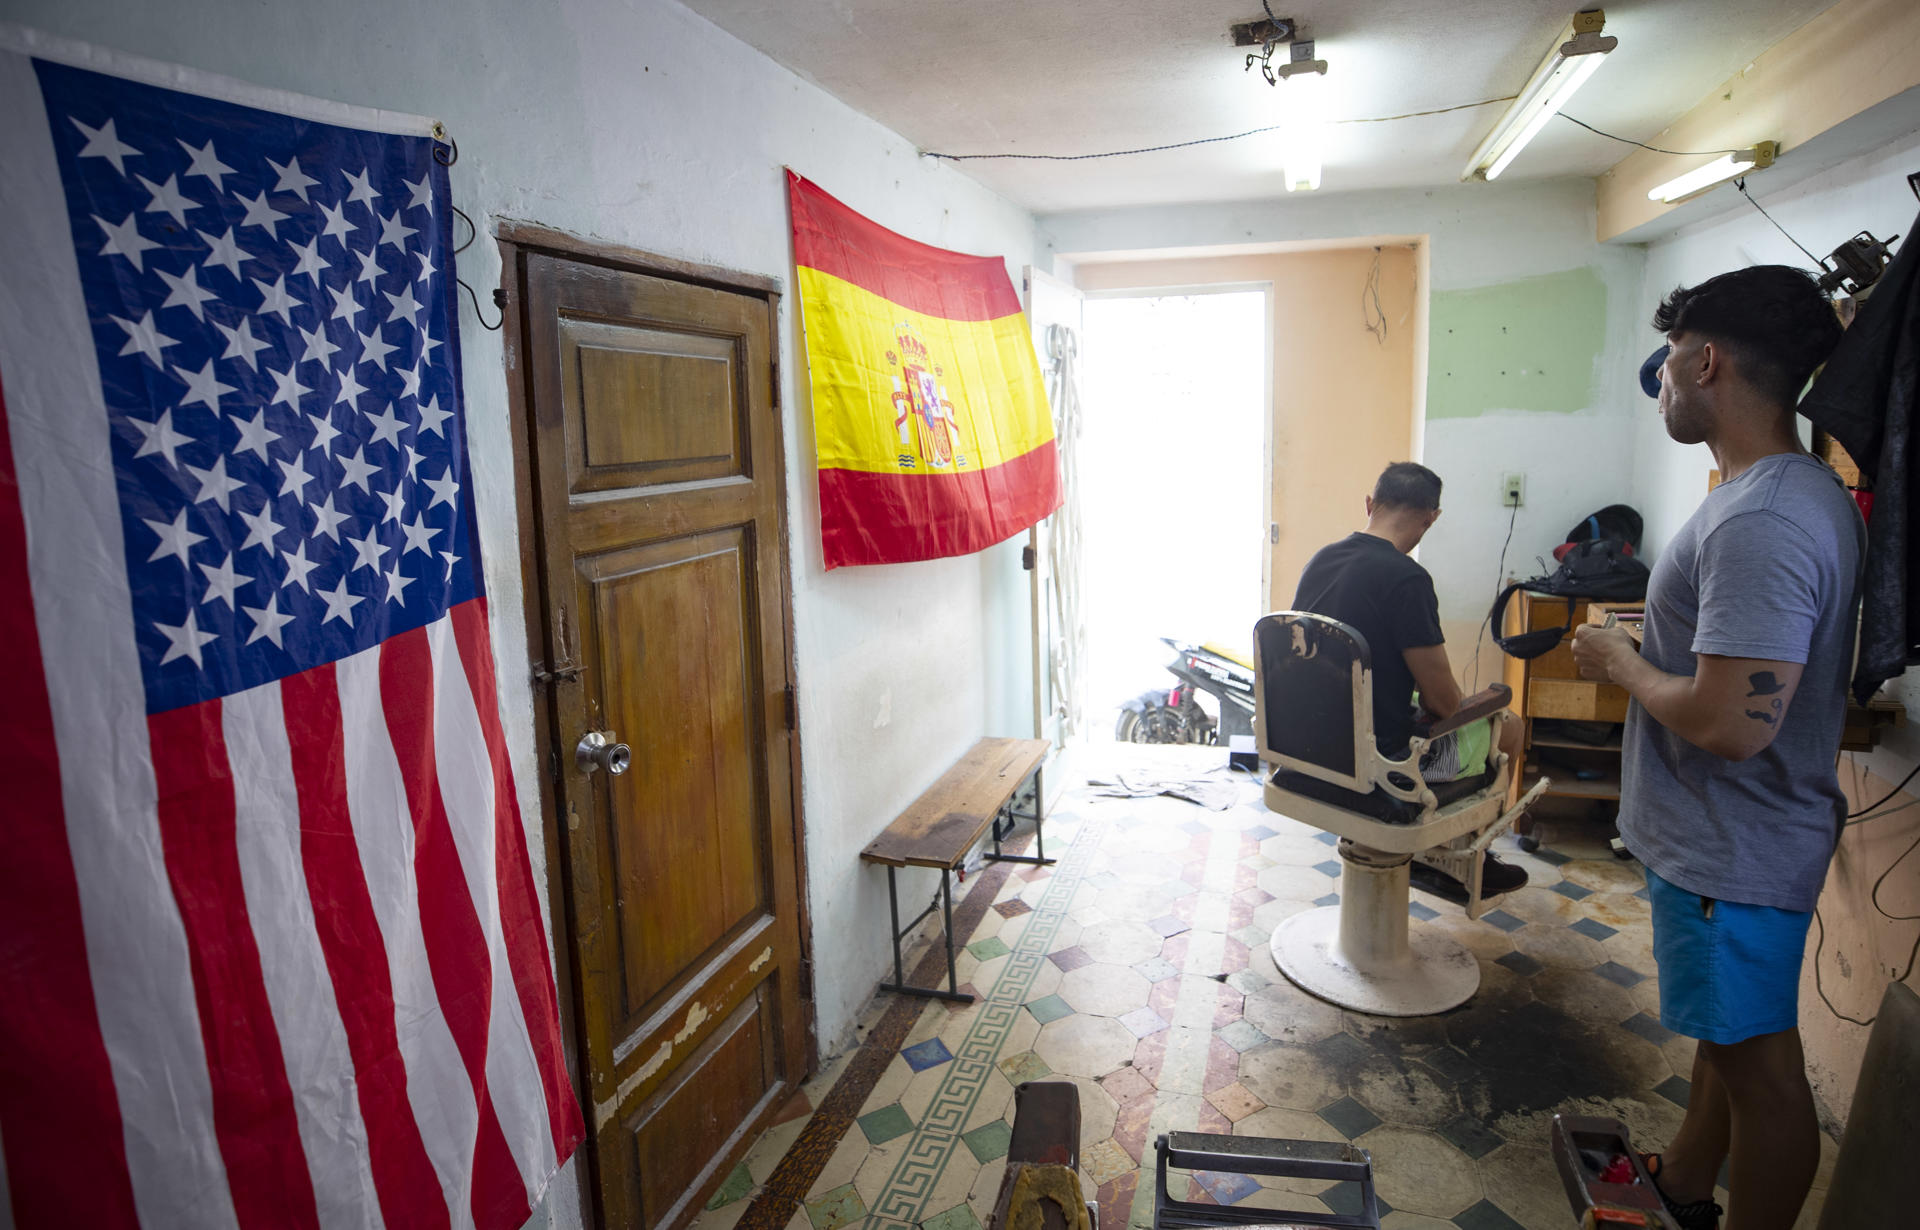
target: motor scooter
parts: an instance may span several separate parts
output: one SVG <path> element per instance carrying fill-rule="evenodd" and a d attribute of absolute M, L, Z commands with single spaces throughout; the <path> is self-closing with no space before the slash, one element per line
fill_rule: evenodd
<path fill-rule="evenodd" d="M 1167 636 L 1159 638 L 1177 653 L 1166 669 L 1179 681 L 1173 688 L 1149 690 L 1122 704 L 1115 730 L 1116 741 L 1138 743 L 1229 745 L 1234 735 L 1252 735 L 1254 719 L 1254 670 L 1250 654 L 1211 643 L 1192 643 Z M 1197 699 L 1201 692 L 1213 698 L 1212 713 Z"/>

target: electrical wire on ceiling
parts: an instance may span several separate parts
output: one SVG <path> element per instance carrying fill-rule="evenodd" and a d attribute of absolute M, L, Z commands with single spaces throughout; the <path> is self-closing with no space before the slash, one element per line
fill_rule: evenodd
<path fill-rule="evenodd" d="M 1735 154 L 1741 154 L 1740 150 L 1720 149 L 1701 151 L 1676 151 L 1657 147 L 1599 129 L 1561 111 L 1559 117 L 1604 138 L 1660 154 L 1686 157 Z M 1824 274 L 1828 271 L 1828 266 L 1807 249 L 1770 215 L 1746 188 L 1745 175 L 1733 181 L 1740 194 L 1790 242 L 1805 255 L 1812 264 Z M 1916 195 L 1920 195 L 1920 188 L 1916 188 Z"/>
<path fill-rule="evenodd" d="M 955 154 L 926 150 L 921 151 L 921 156 L 950 161 L 1001 160 L 1080 161 L 1146 154 L 1236 140 L 1279 130 L 1288 125 L 1274 124 L 1225 135 L 1152 146 L 1073 155 L 1008 153 Z M 1390 115 L 1331 120 L 1329 124 L 1360 124 L 1389 122 L 1442 114 L 1512 101 L 1514 95 L 1436 108 Z"/>

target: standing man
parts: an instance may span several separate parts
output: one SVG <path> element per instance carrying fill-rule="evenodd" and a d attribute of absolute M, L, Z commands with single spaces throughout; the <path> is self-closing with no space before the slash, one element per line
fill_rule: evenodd
<path fill-rule="evenodd" d="M 1405 755 L 1420 718 L 1444 720 L 1460 709 L 1463 700 L 1445 649 L 1433 579 L 1410 555 L 1440 515 L 1441 478 L 1426 466 L 1402 461 L 1386 467 L 1366 501 L 1367 527 L 1318 551 L 1300 576 L 1292 608 L 1337 619 L 1361 632 L 1371 653 L 1374 730 L 1379 751 L 1395 760 Z M 1498 748 L 1519 771 L 1520 724 L 1488 718 L 1460 727 L 1429 744 L 1419 768 L 1426 781 L 1448 781 L 1483 773 L 1498 728 Z M 1525 869 L 1499 861 L 1488 850 L 1483 866 L 1482 895 L 1492 897 L 1526 885 Z M 1414 884 L 1451 900 L 1465 901 L 1466 887 L 1452 877 L 1416 861 L 1411 873 Z"/>
<path fill-rule="evenodd" d="M 1728 273 L 1671 294 L 1653 316 L 1669 345 L 1658 371 L 1658 403 L 1668 434 L 1681 444 L 1707 443 L 1723 476 L 1651 569 L 1643 650 L 1621 629 L 1577 628 L 1573 651 L 1584 677 L 1621 684 L 1632 696 L 1624 737 L 1620 834 L 1648 872 L 1663 1025 L 1698 1040 L 1686 1118 L 1664 1154 L 1649 1159 L 1659 1188 L 1682 1230 L 1711 1230 L 1719 1224 L 1713 1193 L 1721 1161 L 1730 1158 L 1731 1230 L 1789 1230 L 1818 1165 L 1818 1128 L 1796 1023 L 1799 975 L 1805 937 L 1846 812 L 1835 769 L 1850 669 L 1865 530 L 1854 502 L 1832 470 L 1799 447 L 1794 411 L 1800 392 L 1841 336 L 1833 310 L 1810 276 L 1786 266 L 1759 266 Z"/>

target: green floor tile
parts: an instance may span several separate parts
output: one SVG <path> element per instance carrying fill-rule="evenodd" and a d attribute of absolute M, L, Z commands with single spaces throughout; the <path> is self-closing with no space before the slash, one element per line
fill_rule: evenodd
<path fill-rule="evenodd" d="M 969 1205 L 963 1203 L 942 1213 L 924 1220 L 920 1224 L 921 1230 L 981 1230 L 981 1224 Z"/>
<path fill-rule="evenodd" d="M 1005 942 L 996 936 L 987 938 L 967 945 L 967 950 L 979 960 L 984 962 L 1005 955 L 1012 950 Z"/>
<path fill-rule="evenodd" d="M 829 1191 L 815 1201 L 807 1202 L 805 1206 L 808 1218 L 815 1230 L 839 1230 L 864 1220 L 867 1210 L 863 1200 L 851 1182 Z"/>
<path fill-rule="evenodd" d="M 706 1208 L 710 1210 L 717 1209 L 742 1198 L 752 1189 L 753 1181 L 750 1173 L 744 1162 L 736 1165 L 726 1180 L 708 1201 Z"/>
<path fill-rule="evenodd" d="M 1011 1137 L 1011 1125 L 1004 1120 L 995 1120 L 962 1135 L 962 1139 L 979 1162 L 985 1163 L 1007 1155 Z"/>
<path fill-rule="evenodd" d="M 1051 994 L 1026 1004 L 1027 1010 L 1043 1025 L 1073 1014 L 1074 1010 L 1059 994 Z"/>
<path fill-rule="evenodd" d="M 897 1102 L 858 1117 L 858 1123 L 871 1144 L 878 1145 L 911 1131 L 913 1127 L 912 1120 Z"/>

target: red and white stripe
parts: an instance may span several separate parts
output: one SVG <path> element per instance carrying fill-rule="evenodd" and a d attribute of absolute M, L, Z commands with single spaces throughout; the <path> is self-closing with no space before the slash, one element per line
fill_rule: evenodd
<path fill-rule="evenodd" d="M 483 599 L 355 656 L 242 694 L 146 716 L 105 412 L 43 108 L 29 62 L 0 44 L 0 272 L 0 713 L 0 972 L 0 1226 L 241 1228 L 245 1230 L 520 1226 L 584 1131 L 562 1054 L 549 948 L 501 728 Z"/>

